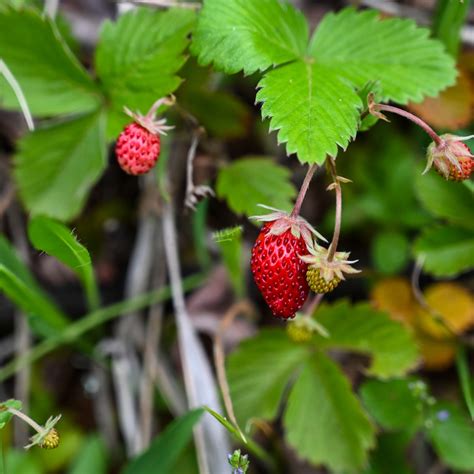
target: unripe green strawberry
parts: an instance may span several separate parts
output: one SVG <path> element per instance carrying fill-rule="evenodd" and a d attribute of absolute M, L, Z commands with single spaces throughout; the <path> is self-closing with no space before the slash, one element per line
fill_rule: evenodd
<path fill-rule="evenodd" d="M 333 291 L 337 287 L 341 280 L 341 279 L 335 276 L 328 281 L 322 276 L 319 268 L 315 268 L 310 266 L 307 271 L 306 276 L 307 281 L 310 288 L 313 292 L 318 293 L 327 293 Z"/>

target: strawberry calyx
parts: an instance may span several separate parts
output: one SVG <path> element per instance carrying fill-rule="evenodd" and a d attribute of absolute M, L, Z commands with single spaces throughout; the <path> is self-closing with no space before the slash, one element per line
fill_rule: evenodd
<path fill-rule="evenodd" d="M 319 275 L 328 283 L 329 283 L 336 279 L 345 280 L 344 274 L 353 274 L 361 272 L 351 266 L 359 260 L 348 260 L 351 252 L 335 252 L 333 258 L 329 260 L 329 249 L 316 244 L 313 246 L 308 247 L 309 255 L 300 256 L 301 260 L 309 265 L 308 269 L 319 270 Z"/>
<path fill-rule="evenodd" d="M 273 222 L 269 231 L 272 235 L 281 235 L 290 229 L 292 235 L 296 238 L 303 238 L 309 250 L 314 244 L 314 239 L 317 238 L 326 242 L 328 241 L 312 226 L 305 219 L 298 215 L 294 216 L 284 211 L 270 207 L 265 205 L 259 204 L 259 206 L 272 212 L 264 215 L 252 216 L 251 219 L 261 222 Z"/>
<path fill-rule="evenodd" d="M 445 134 L 440 136 L 440 143 L 432 142 L 429 146 L 427 152 L 427 164 L 423 174 L 424 174 L 433 166 L 437 172 L 447 179 L 467 179 L 474 168 L 474 156 L 470 151 L 467 145 L 461 142 L 471 139 L 474 135 L 462 137 L 450 134 Z M 467 160 L 470 164 L 467 168 L 464 162 Z"/>
<path fill-rule="evenodd" d="M 171 130 L 175 127 L 166 125 L 166 118 L 156 119 L 155 115 L 158 109 L 163 105 L 170 106 L 174 105 L 175 101 L 176 101 L 174 96 L 167 97 L 158 99 L 152 106 L 146 115 L 144 115 L 131 111 L 128 107 L 124 107 L 124 112 L 134 120 L 139 125 L 154 135 L 167 135 L 167 131 Z"/>

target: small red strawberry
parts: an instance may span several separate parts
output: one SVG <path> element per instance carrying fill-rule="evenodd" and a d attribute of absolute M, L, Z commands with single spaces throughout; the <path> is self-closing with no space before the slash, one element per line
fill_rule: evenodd
<path fill-rule="evenodd" d="M 440 135 L 441 142 L 437 144 L 433 142 L 428 148 L 427 157 L 427 165 L 425 172 L 432 166 L 435 168 L 436 172 L 448 180 L 461 181 L 468 179 L 474 169 L 474 163 L 473 156 L 469 148 L 463 141 L 473 137 L 460 137 L 450 134 Z"/>
<path fill-rule="evenodd" d="M 165 125 L 165 119 L 155 120 L 154 116 L 160 105 L 172 105 L 173 101 L 170 99 L 159 99 L 151 108 L 146 116 L 136 114 L 125 108 L 125 113 L 133 118 L 135 121 L 127 125 L 121 133 L 117 141 L 115 150 L 118 162 L 121 168 L 127 173 L 133 175 L 141 175 L 150 171 L 155 165 L 159 157 L 160 151 L 160 134 L 166 134 L 166 130 L 173 128 Z"/>
<path fill-rule="evenodd" d="M 307 246 L 312 240 L 311 232 L 319 236 L 305 220 L 300 217 L 293 217 L 283 212 L 277 210 L 273 213 L 256 219 L 267 221 L 260 233 L 252 250 L 251 268 L 256 284 L 273 313 L 277 317 L 286 319 L 294 317 L 297 310 L 301 308 L 307 298 L 309 290 L 306 280 L 307 264 L 300 259 L 300 255 L 307 253 Z"/>

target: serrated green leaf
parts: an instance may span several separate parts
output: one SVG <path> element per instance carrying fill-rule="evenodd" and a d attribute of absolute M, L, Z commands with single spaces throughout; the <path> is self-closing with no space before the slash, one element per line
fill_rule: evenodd
<path fill-rule="evenodd" d="M 230 207 L 235 213 L 250 216 L 261 214 L 262 210 L 257 204 L 262 204 L 284 210 L 291 210 L 292 200 L 296 195 L 296 190 L 290 180 L 290 171 L 286 168 L 276 164 L 270 159 L 256 156 L 239 159 L 220 171 L 217 179 L 216 190 L 219 197 L 225 199 Z"/>
<path fill-rule="evenodd" d="M 186 59 L 183 53 L 189 42 L 188 37 L 194 25 L 195 15 L 191 10 L 181 9 L 171 9 L 165 12 L 154 11 L 144 8 L 137 8 L 121 16 L 115 24 L 109 21 L 104 23 L 101 33 L 95 61 L 98 75 L 111 102 L 108 119 L 107 136 L 114 137 L 125 123 L 130 120 L 123 112 L 123 107 L 145 114 L 156 100 L 174 92 L 182 80 L 176 75 Z"/>
<path fill-rule="evenodd" d="M 395 379 L 386 381 L 370 380 L 366 382 L 361 386 L 360 391 L 361 397 L 364 405 L 372 417 L 384 428 L 390 430 L 411 430 L 420 426 L 424 420 L 421 411 L 422 405 L 414 387 L 417 379 L 411 378 L 406 379 Z"/>
<path fill-rule="evenodd" d="M 6 401 L 0 402 L 0 429 L 4 428 L 6 424 L 10 421 L 13 415 L 10 412 L 6 411 L 6 408 L 13 408 L 17 410 L 21 410 L 22 402 L 14 399 L 10 399 Z M 0 448 L 1 450 L 1 445 Z"/>
<path fill-rule="evenodd" d="M 0 290 L 20 308 L 28 314 L 33 320 L 40 319 L 41 323 L 45 323 L 43 328 L 42 324 L 31 324 L 40 333 L 46 336 L 50 334 L 51 327 L 56 328 L 62 328 L 66 326 L 67 319 L 64 315 L 41 289 L 33 276 L 28 269 L 19 258 L 15 251 L 4 236 L 0 235 Z"/>
<path fill-rule="evenodd" d="M 203 409 L 195 409 L 175 420 L 167 427 L 165 431 L 154 440 L 146 451 L 130 462 L 123 471 L 123 474 L 148 474 L 152 472 L 158 474 L 170 474 L 174 472 L 174 465 L 192 437 L 194 427 L 201 417 L 204 411 Z"/>
<path fill-rule="evenodd" d="M 432 408 L 430 422 L 426 431 L 429 438 L 433 444 L 434 449 L 445 464 L 454 469 L 470 471 L 474 470 L 474 425 L 465 413 L 454 404 L 446 403 L 438 403 Z"/>
<path fill-rule="evenodd" d="M 455 82 L 456 75 L 455 62 L 445 51 L 442 43 L 429 38 L 429 30 L 418 27 L 413 20 L 396 18 L 380 20 L 378 11 L 371 10 L 359 12 L 350 7 L 338 13 L 327 14 L 318 27 L 311 41 L 310 51 L 316 61 L 331 69 L 340 76 L 347 78 L 355 87 L 362 88 L 369 81 L 378 81 L 380 85 L 380 97 L 382 101 L 392 100 L 404 104 L 410 101 L 419 102 L 426 96 L 435 96 L 442 90 Z"/>
<path fill-rule="evenodd" d="M 369 304 L 363 303 L 352 305 L 345 301 L 339 301 L 332 305 L 324 305 L 319 308 L 316 314 L 316 319 L 330 334 L 329 338 L 323 338 L 317 335 L 313 339 L 318 347 L 331 348 L 340 348 L 366 354 L 371 356 L 371 364 L 368 370 L 370 374 L 383 378 L 403 375 L 417 364 L 418 358 L 417 347 L 412 336 L 403 325 L 391 319 L 388 314 L 373 309 Z"/>
<path fill-rule="evenodd" d="M 243 426 L 252 418 L 273 419 L 276 415 L 285 388 L 290 381 L 292 376 L 308 355 L 307 347 L 292 342 L 282 330 L 262 330 L 256 338 L 245 341 L 228 359 L 228 368 L 227 373 L 233 402 L 237 418 Z"/>
<path fill-rule="evenodd" d="M 30 241 L 36 249 L 55 257 L 74 271 L 85 288 L 91 308 L 97 308 L 99 300 L 98 293 L 91 260 L 89 252 L 77 239 L 71 231 L 63 224 L 43 216 L 38 216 L 31 220 L 28 227 L 28 233 Z"/>
<path fill-rule="evenodd" d="M 372 243 L 371 253 L 376 269 L 385 274 L 395 274 L 401 272 L 406 266 L 408 262 L 410 253 L 410 247 L 406 235 L 400 232 L 390 231 L 377 233 Z"/>
<path fill-rule="evenodd" d="M 375 445 L 375 430 L 352 391 L 348 381 L 341 372 L 338 366 L 326 356 L 320 352 L 307 361 L 290 394 L 284 418 L 284 424 L 288 441 L 300 456 L 316 464 L 323 464 L 336 471 L 355 472 L 365 464 L 368 450 Z"/>
<path fill-rule="evenodd" d="M 296 153 L 301 162 L 322 164 L 328 154 L 334 157 L 338 154 L 338 145 L 345 149 L 358 130 L 359 110 L 362 106 L 362 102 L 352 87 L 332 70 L 318 63 L 297 61 L 267 72 L 258 85 L 257 101 L 262 102 L 262 117 L 270 117 L 270 131 L 278 130 L 278 142 L 286 144 L 287 154 Z"/>
<path fill-rule="evenodd" d="M 90 189 L 100 176 L 106 165 L 104 127 L 104 121 L 101 114 L 94 113 L 83 117 L 41 128 L 25 136 L 20 143 L 20 149 L 15 158 L 15 167 L 14 174 L 21 198 L 32 215 L 44 215 L 61 220 L 70 220 L 81 211 Z"/>
<path fill-rule="evenodd" d="M 69 49 L 51 20 L 32 9 L 15 10 L 0 7 L 0 56 L 5 62 L 20 85 L 33 115 L 44 117 L 52 115 L 84 112 L 97 109 L 102 99 L 99 89 Z M 0 106 L 8 108 L 19 109 L 18 102 L 10 87 L 0 73 Z"/>
<path fill-rule="evenodd" d="M 260 0 L 256 1 L 240 0 L 235 0 L 223 2 L 219 0 L 205 0 L 193 39 L 191 50 L 201 65 L 207 65 L 213 62 L 217 69 L 232 74 L 243 70 L 247 74 L 251 74 L 258 70 L 262 71 L 272 66 L 284 63 L 304 56 L 308 39 L 308 26 L 304 15 L 286 1 L 272 0 Z"/>
<path fill-rule="evenodd" d="M 416 184 L 416 190 L 418 197 L 427 210 L 437 217 L 443 218 L 461 227 L 474 228 L 474 193 L 460 183 L 446 180 L 433 172 L 423 175 L 419 175 Z"/>
<path fill-rule="evenodd" d="M 443 277 L 451 277 L 474 268 L 474 231 L 467 229 L 448 225 L 444 226 L 441 225 L 425 229 L 415 242 L 414 250 L 417 257 L 422 258 L 424 270 L 436 276 Z"/>

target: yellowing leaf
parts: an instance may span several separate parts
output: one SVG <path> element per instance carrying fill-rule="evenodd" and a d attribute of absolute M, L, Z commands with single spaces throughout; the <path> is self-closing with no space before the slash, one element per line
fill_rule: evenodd
<path fill-rule="evenodd" d="M 395 320 L 403 322 L 411 326 L 413 322 L 417 309 L 417 304 L 412 292 L 411 285 L 407 279 L 399 277 L 394 277 L 381 280 L 373 289 L 370 297 L 371 301 L 376 308 L 387 312 Z"/>
<path fill-rule="evenodd" d="M 474 324 L 474 299 L 467 290 L 461 286 L 454 283 L 438 283 L 429 287 L 425 293 L 425 298 L 428 305 L 443 319 L 439 322 L 434 315 L 425 310 L 419 310 L 417 317 L 416 324 L 423 332 L 437 339 L 449 339 L 454 334 L 461 334 Z"/>
<path fill-rule="evenodd" d="M 432 370 L 434 371 L 443 370 L 451 366 L 454 360 L 456 351 L 456 345 L 451 341 L 438 340 L 418 335 L 417 340 L 422 358 L 423 367 L 427 370 Z"/>
<path fill-rule="evenodd" d="M 445 128 L 455 130 L 469 125 L 472 119 L 472 114 L 474 102 L 474 91 L 472 86 L 471 79 L 465 71 L 460 70 L 456 84 L 446 89 L 437 97 L 433 98 L 429 97 L 419 104 L 410 104 L 409 109 L 436 128 Z"/>

